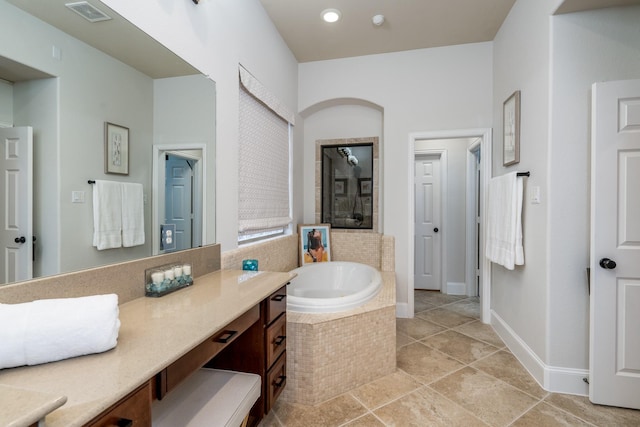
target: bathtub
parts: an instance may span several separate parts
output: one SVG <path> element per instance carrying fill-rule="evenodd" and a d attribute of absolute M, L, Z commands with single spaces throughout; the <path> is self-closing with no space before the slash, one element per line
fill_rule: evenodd
<path fill-rule="evenodd" d="M 291 271 L 297 275 L 287 288 L 287 310 L 296 312 L 309 313 L 334 313 L 361 306 L 376 296 L 382 287 L 382 277 L 378 270 L 370 266 L 358 263 L 334 261 L 307 265 Z"/>

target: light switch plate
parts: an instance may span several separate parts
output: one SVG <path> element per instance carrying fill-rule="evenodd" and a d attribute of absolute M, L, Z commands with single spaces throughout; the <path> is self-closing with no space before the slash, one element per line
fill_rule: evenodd
<path fill-rule="evenodd" d="M 85 203 L 85 192 L 83 191 L 72 191 L 71 200 L 72 203 Z"/>
<path fill-rule="evenodd" d="M 533 186 L 531 190 L 531 203 L 534 204 L 540 204 L 541 202 L 540 187 L 538 186 Z"/>

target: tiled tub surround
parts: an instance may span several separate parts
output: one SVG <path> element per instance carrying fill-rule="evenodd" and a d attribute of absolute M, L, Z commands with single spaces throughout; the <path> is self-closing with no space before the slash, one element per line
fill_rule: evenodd
<path fill-rule="evenodd" d="M 383 272 L 383 288 L 377 296 L 363 306 L 338 313 L 320 313 L 316 314 L 287 312 L 287 386 L 280 397 L 286 401 L 311 405 L 319 403 L 366 383 L 394 372 L 396 365 L 395 342 L 396 338 L 395 313 L 395 274 L 391 272 Z"/>
<path fill-rule="evenodd" d="M 281 287 L 290 277 L 288 273 L 274 273 L 264 272 L 253 278 L 246 280 L 244 271 L 216 271 L 196 278 L 194 285 L 160 298 L 139 297 L 120 305 L 121 327 L 117 347 L 101 354 L 89 355 L 41 365 L 0 370 L 0 386 L 15 388 L 17 394 L 23 389 L 67 397 L 67 402 L 46 417 L 46 426 L 51 427 L 63 427 L 82 426 L 123 398 L 189 351 Z M 139 282 L 139 287 L 143 287 L 143 282 Z"/>
<path fill-rule="evenodd" d="M 382 291 L 372 300 L 363 306 L 339 313 L 305 314 L 287 311 L 287 384 L 280 398 L 292 402 L 308 404 L 318 403 L 394 371 L 396 363 L 395 346 L 396 329 L 395 266 L 394 237 L 361 230 L 332 230 L 331 232 L 331 259 L 335 261 L 350 261 L 369 265 L 381 271 L 384 283 Z M 295 234 L 252 245 L 248 245 L 222 254 L 222 268 L 241 268 L 243 259 L 259 259 L 259 270 L 290 271 L 297 267 L 299 262 L 298 235 Z"/>

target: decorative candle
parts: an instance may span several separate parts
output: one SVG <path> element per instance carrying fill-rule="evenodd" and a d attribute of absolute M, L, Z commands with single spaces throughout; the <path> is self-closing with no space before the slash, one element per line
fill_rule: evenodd
<path fill-rule="evenodd" d="M 170 269 L 164 272 L 165 279 L 174 280 L 175 277 L 174 270 Z"/>
<path fill-rule="evenodd" d="M 183 268 L 180 266 L 175 266 L 173 270 L 175 277 L 178 278 L 182 276 L 183 274 Z"/>
<path fill-rule="evenodd" d="M 165 276 L 164 272 L 158 271 L 160 272 L 155 272 L 151 274 L 151 278 L 153 283 L 158 285 L 161 284 L 165 277 Z"/>
<path fill-rule="evenodd" d="M 187 264 L 184 264 L 182 267 L 182 271 L 184 275 L 190 276 L 191 274 L 191 265 Z"/>

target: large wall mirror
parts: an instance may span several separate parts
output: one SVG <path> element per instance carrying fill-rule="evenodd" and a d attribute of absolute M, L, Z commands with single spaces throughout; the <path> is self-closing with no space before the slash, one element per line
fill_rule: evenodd
<path fill-rule="evenodd" d="M 347 229 L 372 230 L 377 229 L 377 161 L 378 143 L 377 138 L 351 138 L 344 139 L 320 140 L 316 142 L 319 150 L 320 166 L 319 192 L 321 196 L 320 215 L 319 222 L 329 224 L 334 228 Z"/>
<path fill-rule="evenodd" d="M 18 128 L 31 129 L 31 163 L 17 172 L 13 165 L 0 165 L 11 172 L 9 181 L 0 183 L 2 188 L 18 188 L 16 182 L 28 183 L 28 191 L 10 190 L 13 203 L 2 197 L 2 223 L 10 226 L 0 228 L 3 255 L 0 264 L 10 267 L 0 271 L 0 283 L 7 283 L 141 258 L 158 253 L 158 225 L 168 221 L 166 201 L 175 197 L 165 193 L 164 171 L 171 169 L 165 162 L 180 160 L 183 168 L 193 173 L 190 203 L 198 210 L 188 238 L 181 242 L 182 249 L 215 242 L 215 83 L 98 0 L 90 2 L 111 19 L 92 22 L 66 6 L 64 0 L 0 0 L 0 125 L 2 152 L 17 145 L 15 137 L 6 133 Z M 106 180 L 143 184 L 145 244 L 99 251 L 93 245 L 93 180 Z M 106 122 L 128 131 L 128 174 L 106 174 Z M 163 172 L 154 175 L 152 170 L 156 161 Z M 81 10 L 91 18 L 95 18 L 95 10 Z M 22 199 L 29 201 L 30 207 L 19 207 Z M 164 153 L 154 160 L 154 153 Z"/>

